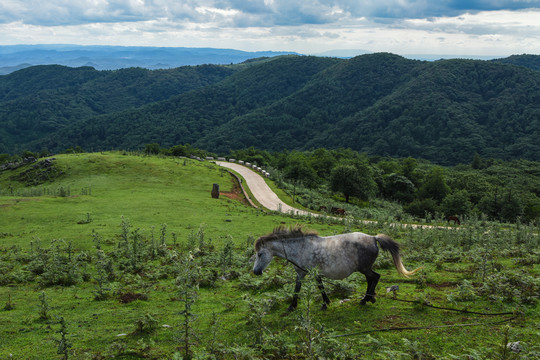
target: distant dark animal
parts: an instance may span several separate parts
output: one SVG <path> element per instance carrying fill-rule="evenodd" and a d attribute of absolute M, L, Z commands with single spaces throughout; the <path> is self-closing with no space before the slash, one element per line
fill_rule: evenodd
<path fill-rule="evenodd" d="M 320 206 L 318 210 L 320 212 L 327 212 L 327 207 L 325 206 Z"/>
<path fill-rule="evenodd" d="M 452 221 L 454 221 L 454 224 L 460 225 L 460 221 L 458 217 L 456 216 L 448 216 L 447 220 L 449 224 Z"/>
<path fill-rule="evenodd" d="M 409 272 L 403 265 L 400 254 L 399 245 L 388 236 L 383 234 L 372 236 L 359 232 L 323 237 L 318 236 L 316 232 L 304 230 L 298 226 L 291 228 L 279 226 L 271 233 L 257 239 L 255 243 L 256 258 L 253 270 L 255 275 L 261 275 L 274 256 L 282 257 L 293 264 L 297 274 L 293 300 L 288 309 L 292 311 L 296 308 L 302 280 L 311 269 L 318 269 L 317 281 L 323 300 L 323 310 L 331 302 L 325 292 L 321 276 L 336 280 L 342 280 L 357 271 L 365 275 L 367 280 L 367 291 L 360 304 L 365 305 L 368 301 L 375 303 L 375 291 L 380 275 L 371 269 L 378 255 L 379 247 L 392 255 L 393 261 L 398 273 L 406 277 L 415 273 L 418 269 Z"/>
<path fill-rule="evenodd" d="M 331 213 L 335 215 L 345 215 L 345 209 L 341 208 L 333 207 L 331 209 Z"/>

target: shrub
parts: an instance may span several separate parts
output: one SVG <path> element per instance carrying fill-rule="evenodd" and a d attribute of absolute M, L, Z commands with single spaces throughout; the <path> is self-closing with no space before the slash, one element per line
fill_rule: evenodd
<path fill-rule="evenodd" d="M 136 334 L 150 334 L 155 332 L 158 328 L 158 322 L 151 314 L 147 313 L 144 316 L 136 320 L 136 328 L 134 332 Z"/>

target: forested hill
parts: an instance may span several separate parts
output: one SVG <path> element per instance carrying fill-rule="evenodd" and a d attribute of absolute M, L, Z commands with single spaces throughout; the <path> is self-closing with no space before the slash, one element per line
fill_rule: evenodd
<path fill-rule="evenodd" d="M 540 71 L 535 70 L 540 57 L 525 55 L 491 61 L 469 60 L 443 60 L 432 62 L 409 60 L 393 54 L 380 53 L 359 56 L 348 60 L 305 56 L 286 56 L 259 60 L 236 66 L 203 66 L 154 71 L 135 69 L 101 72 L 88 68 L 69 68 L 54 66 L 33 67 L 0 77 L 0 152 L 15 152 L 25 149 L 59 151 L 71 146 L 81 146 L 86 150 L 140 148 L 149 143 L 158 143 L 164 147 L 185 143 L 226 155 L 230 150 L 252 146 L 270 150 L 348 147 L 373 154 L 424 158 L 442 164 L 469 163 L 476 152 L 484 157 L 540 159 Z"/>
<path fill-rule="evenodd" d="M 506 58 L 492 60 L 492 61 L 500 63 L 510 64 L 522 66 L 530 68 L 536 70 L 540 70 L 540 56 L 523 54 L 524 55 L 513 55 Z"/>
<path fill-rule="evenodd" d="M 90 67 L 73 68 L 56 65 L 42 65 L 23 69 L 8 75 L 0 76 L 0 152 L 12 153 L 27 149 L 36 149 L 30 144 L 38 140 L 46 141 L 51 135 L 68 126 L 78 127 L 84 120 L 98 115 L 115 113 L 168 99 L 173 96 L 216 83 L 231 75 L 235 70 L 230 67 L 212 65 L 190 66 L 167 70 L 158 70 L 152 71 L 140 68 L 131 68 L 112 71 L 98 71 Z M 61 150 L 63 145 L 59 143 L 58 147 L 51 147 L 51 151 Z"/>

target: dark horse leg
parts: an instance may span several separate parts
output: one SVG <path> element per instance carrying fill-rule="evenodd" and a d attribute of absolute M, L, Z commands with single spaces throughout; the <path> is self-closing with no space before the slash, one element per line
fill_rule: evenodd
<path fill-rule="evenodd" d="M 367 289 L 365 297 L 361 300 L 360 304 L 365 305 L 367 301 L 374 303 L 376 302 L 375 295 L 375 289 L 381 275 L 377 273 L 370 269 L 365 274 L 367 282 Z"/>
<path fill-rule="evenodd" d="M 317 276 L 318 287 L 321 292 L 321 293 L 323 300 L 322 310 L 326 310 L 328 305 L 330 304 L 330 301 L 325 291 L 324 286 L 322 280 L 320 276 Z"/>
<path fill-rule="evenodd" d="M 297 272 L 296 283 L 294 291 L 293 299 L 288 309 L 289 312 L 295 310 L 297 306 L 298 300 L 298 296 L 301 288 L 302 282 L 302 281 L 306 274 L 302 272 Z"/>
<path fill-rule="evenodd" d="M 296 283 L 294 291 L 293 299 L 289 307 L 288 306 L 288 311 L 292 311 L 296 309 L 298 302 L 298 298 L 302 283 L 302 281 L 306 274 L 302 272 L 297 273 Z M 318 283 L 318 287 L 321 293 L 323 300 L 322 310 L 327 310 L 327 305 L 331 303 L 325 291 L 321 277 L 317 276 L 316 278 Z"/>

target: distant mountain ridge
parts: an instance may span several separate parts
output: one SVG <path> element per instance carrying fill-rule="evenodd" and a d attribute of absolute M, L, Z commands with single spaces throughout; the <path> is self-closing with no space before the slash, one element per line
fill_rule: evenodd
<path fill-rule="evenodd" d="M 63 65 L 73 67 L 89 66 L 99 70 L 113 70 L 132 67 L 140 67 L 148 69 L 168 69 L 188 65 L 240 63 L 251 58 L 276 56 L 295 53 L 291 52 L 276 52 L 270 51 L 250 52 L 231 49 L 203 48 L 167 47 L 106 46 L 54 45 L 0 45 L 0 75 L 4 75 L 28 66 L 39 65 Z"/>
<path fill-rule="evenodd" d="M 348 59 L 292 55 L 256 59 L 235 65 L 186 66 L 174 69 L 154 71 L 138 68 L 102 72 L 88 67 L 37 66 L 25 69 L 0 77 L 0 152 L 14 153 L 25 149 L 59 151 L 78 145 L 87 150 L 140 148 L 149 143 L 158 143 L 164 147 L 187 143 L 221 154 L 227 154 L 229 150 L 252 146 L 269 150 L 306 150 L 322 147 L 332 148 L 345 147 L 375 155 L 424 158 L 444 165 L 470 162 L 475 152 L 484 157 L 508 159 L 522 158 L 539 161 L 540 153 L 540 71 L 534 69 L 540 57 L 527 55 L 494 61 L 453 59 L 432 62 L 406 59 L 393 54 L 375 53 Z"/>
<path fill-rule="evenodd" d="M 132 67 L 140 67 L 153 70 L 173 68 L 188 65 L 215 64 L 237 64 L 252 58 L 269 57 L 284 55 L 306 55 L 285 51 L 242 51 L 233 49 L 170 47 L 119 46 L 53 44 L 42 44 L 40 45 L 0 45 L 0 75 L 5 75 L 23 68 L 38 65 L 61 65 L 73 67 L 89 66 L 99 70 L 113 70 Z M 429 54 L 403 54 L 405 58 L 420 60 L 439 60 L 453 58 L 460 58 L 498 61 L 492 56 L 456 56 Z M 372 52 L 360 49 L 337 49 L 310 55 L 325 57 L 334 57 L 346 59 L 370 53 Z M 512 63 L 512 56 L 504 60 Z"/>

